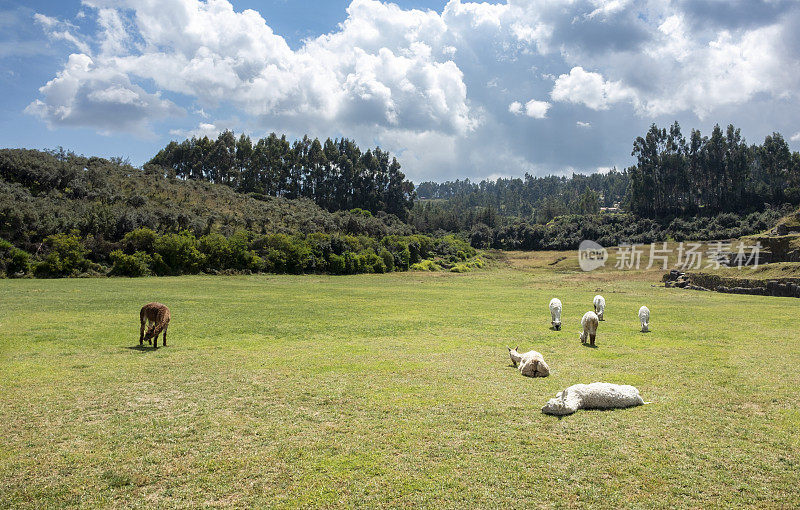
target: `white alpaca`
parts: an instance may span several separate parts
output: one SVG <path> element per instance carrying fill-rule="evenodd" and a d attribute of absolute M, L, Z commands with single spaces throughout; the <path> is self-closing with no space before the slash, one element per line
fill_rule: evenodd
<path fill-rule="evenodd" d="M 649 332 L 650 312 L 646 306 L 642 306 L 639 310 L 638 315 L 641 325 L 641 332 Z"/>
<path fill-rule="evenodd" d="M 598 316 L 593 312 L 589 311 L 584 314 L 581 321 L 582 331 L 580 335 L 581 344 L 585 344 L 589 340 L 591 346 L 595 345 L 596 332 L 598 327 L 599 321 Z"/>
<path fill-rule="evenodd" d="M 519 365 L 519 371 L 523 376 L 534 377 L 547 377 L 549 374 L 549 368 L 540 353 L 536 351 L 529 351 L 525 353 L 519 353 L 516 348 L 512 349 L 508 346 L 509 355 L 514 366 Z"/>
<path fill-rule="evenodd" d="M 600 321 L 604 320 L 603 316 L 605 307 L 605 299 L 600 295 L 596 295 L 593 300 L 594 309 Z"/>
<path fill-rule="evenodd" d="M 553 298 L 549 303 L 549 307 L 551 314 L 551 323 L 555 330 L 558 331 L 561 329 L 561 323 L 562 305 L 561 301 L 557 298 Z"/>
<path fill-rule="evenodd" d="M 542 408 L 542 413 L 560 416 L 571 414 L 580 409 L 601 409 L 624 408 L 650 403 L 643 401 L 636 387 L 628 385 L 621 385 L 599 382 L 588 384 L 578 384 L 571 386 L 560 392 Z"/>

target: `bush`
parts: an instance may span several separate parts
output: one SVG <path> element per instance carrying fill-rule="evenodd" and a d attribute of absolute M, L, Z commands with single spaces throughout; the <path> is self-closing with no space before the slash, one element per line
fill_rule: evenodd
<path fill-rule="evenodd" d="M 38 277 L 53 277 L 76 276 L 89 270 L 91 264 L 85 257 L 88 251 L 84 247 L 79 237 L 75 234 L 56 234 L 47 237 L 44 242 L 48 252 L 44 260 L 34 266 L 34 274 Z"/>
<path fill-rule="evenodd" d="M 28 273 L 30 266 L 30 254 L 12 245 L 10 242 L 0 239 L 0 276 L 4 275 L 8 277 L 12 277 Z"/>
<path fill-rule="evenodd" d="M 158 236 L 154 231 L 148 228 L 138 228 L 124 235 L 122 242 L 126 253 L 132 254 L 138 251 L 149 253 L 153 252 L 155 242 Z"/>
<path fill-rule="evenodd" d="M 380 256 L 376 255 L 374 251 L 367 251 L 358 255 L 363 272 L 372 273 L 385 273 L 387 269 L 383 260 Z"/>
<path fill-rule="evenodd" d="M 301 236 L 291 236 L 284 234 L 272 234 L 256 239 L 253 244 L 256 253 L 264 257 L 264 266 L 267 271 L 282 273 L 300 274 L 324 265 L 324 259 L 317 260 L 309 243 Z"/>
<path fill-rule="evenodd" d="M 400 263 L 399 266 L 401 270 L 408 270 L 410 266 L 411 260 L 411 255 L 410 250 L 406 246 L 399 254 Z"/>
<path fill-rule="evenodd" d="M 438 264 L 431 260 L 427 259 L 417 263 L 413 264 L 410 268 L 410 270 L 415 271 L 441 271 L 442 267 Z"/>
<path fill-rule="evenodd" d="M 199 251 L 203 254 L 204 266 L 205 269 L 215 269 L 219 270 L 223 269 L 230 268 L 232 264 L 232 252 L 229 240 L 220 234 L 215 233 L 203 236 L 199 240 Z"/>
<path fill-rule="evenodd" d="M 336 254 L 330 254 L 328 262 L 328 271 L 333 274 L 345 274 L 346 268 L 344 257 Z"/>
<path fill-rule="evenodd" d="M 160 274 L 169 274 L 176 275 L 197 273 L 202 266 L 204 261 L 202 253 L 198 249 L 198 242 L 194 235 L 187 231 L 183 231 L 177 234 L 167 234 L 160 237 L 154 242 L 154 250 L 161 258 L 163 264 L 159 264 L 157 269 L 161 270 Z"/>
<path fill-rule="evenodd" d="M 18 248 L 14 247 L 10 250 L 8 258 L 5 263 L 5 273 L 11 277 L 18 275 L 24 275 L 28 273 L 30 269 L 30 254 Z"/>
<path fill-rule="evenodd" d="M 394 260 L 394 256 L 385 248 L 380 251 L 380 256 L 383 261 L 385 268 L 386 272 L 390 272 L 394 271 L 394 267 L 395 265 Z"/>
<path fill-rule="evenodd" d="M 117 276 L 137 277 L 150 275 L 153 264 L 153 259 L 149 254 L 139 251 L 136 252 L 132 255 L 125 254 L 122 250 L 117 250 L 111 253 L 110 257 L 113 264 L 112 269 L 110 274 Z"/>

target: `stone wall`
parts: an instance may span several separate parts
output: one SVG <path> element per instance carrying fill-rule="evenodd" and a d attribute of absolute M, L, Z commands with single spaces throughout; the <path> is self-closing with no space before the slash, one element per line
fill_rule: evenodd
<path fill-rule="evenodd" d="M 800 297 L 800 278 L 760 279 L 753 279 L 726 277 L 705 273 L 685 273 L 674 270 L 664 276 L 665 286 L 684 288 L 694 290 L 708 290 L 727 293 L 787 297 Z"/>

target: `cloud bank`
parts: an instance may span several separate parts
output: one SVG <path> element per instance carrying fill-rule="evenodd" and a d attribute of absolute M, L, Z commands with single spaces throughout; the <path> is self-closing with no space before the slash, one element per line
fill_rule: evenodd
<path fill-rule="evenodd" d="M 592 170 L 626 162 L 632 139 L 651 122 L 681 119 L 687 129 L 718 114 L 746 128 L 762 102 L 795 104 L 800 87 L 800 38 L 794 28 L 800 24 L 800 6 L 791 2 L 749 2 L 743 9 L 704 9 L 700 2 L 601 0 L 509 0 L 501 5 L 450 0 L 441 12 L 406 9 L 376 0 L 352 0 L 346 18 L 335 31 L 306 40 L 294 50 L 258 11 L 237 9 L 227 0 L 82 0 L 86 20 L 59 20 L 37 13 L 36 21 L 51 39 L 72 48 L 61 71 L 39 89 L 39 95 L 25 109 L 55 129 L 64 126 L 88 127 L 108 135 L 124 132 L 165 140 L 183 133 L 211 133 L 228 118 L 242 119 L 237 130 L 354 137 L 366 146 L 378 144 L 398 154 L 408 174 L 416 180 Z M 784 126 L 792 134 L 800 125 Z"/>

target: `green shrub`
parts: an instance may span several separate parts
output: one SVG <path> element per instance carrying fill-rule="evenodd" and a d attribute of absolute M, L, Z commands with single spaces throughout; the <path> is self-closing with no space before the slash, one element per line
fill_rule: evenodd
<path fill-rule="evenodd" d="M 264 266 L 267 271 L 281 273 L 299 274 L 316 269 L 324 264 L 324 259 L 317 260 L 310 244 L 303 236 L 291 236 L 284 234 L 272 234 L 256 239 L 253 244 L 256 253 L 264 257 Z"/>
<path fill-rule="evenodd" d="M 34 265 L 34 274 L 38 277 L 53 277 L 76 276 L 81 273 L 88 271 L 91 265 L 85 257 L 88 252 L 84 247 L 79 237 L 75 234 L 54 234 L 46 238 L 44 242 L 48 252 L 44 260 Z"/>
<path fill-rule="evenodd" d="M 139 251 L 136 252 L 132 255 L 125 254 L 122 250 L 117 250 L 109 254 L 113 264 L 111 272 L 112 275 L 121 276 L 136 277 L 145 276 L 151 274 L 151 268 L 153 265 L 153 259 L 149 254 Z"/>
<path fill-rule="evenodd" d="M 328 264 L 328 271 L 333 274 L 345 274 L 346 270 L 345 260 L 343 256 L 337 255 L 332 253 L 329 257 Z"/>
<path fill-rule="evenodd" d="M 138 251 L 146 253 L 152 253 L 154 249 L 154 245 L 158 235 L 152 230 L 148 228 L 139 228 L 125 234 L 123 238 L 123 245 L 126 253 L 132 254 Z"/>
<path fill-rule="evenodd" d="M 457 264 L 451 268 L 450 270 L 451 272 L 460 273 L 464 273 L 469 272 L 472 270 L 465 264 Z"/>
<path fill-rule="evenodd" d="M 401 270 L 408 270 L 410 266 L 411 260 L 411 255 L 410 251 L 408 247 L 406 247 L 399 253 L 400 265 Z"/>
<path fill-rule="evenodd" d="M 9 242 L 0 238 L 0 276 L 4 275 L 8 277 L 13 277 L 17 275 L 23 275 L 29 272 L 30 266 L 30 254 L 14 246 Z"/>
<path fill-rule="evenodd" d="M 198 247 L 198 242 L 194 235 L 187 231 L 183 231 L 177 234 L 167 234 L 158 238 L 154 244 L 154 251 L 162 257 L 163 264 L 160 268 L 163 272 L 159 274 L 169 274 L 176 275 L 197 273 L 203 265 L 203 256 Z"/>
<path fill-rule="evenodd" d="M 200 251 L 203 255 L 205 269 L 214 269 L 218 270 L 231 268 L 232 264 L 232 250 L 228 239 L 217 233 L 202 236 L 198 241 L 198 246 Z"/>
<path fill-rule="evenodd" d="M 467 262 L 467 267 L 472 268 L 484 268 L 486 264 L 486 262 L 480 257 L 475 257 L 475 258 Z"/>
<path fill-rule="evenodd" d="M 417 263 L 410 266 L 410 270 L 415 271 L 441 271 L 443 267 L 429 259 L 427 259 Z"/>
<path fill-rule="evenodd" d="M 358 255 L 361 262 L 361 268 L 363 272 L 372 273 L 386 273 L 386 266 L 382 258 L 374 253 L 376 252 L 369 250 L 371 251 L 366 251 Z"/>
<path fill-rule="evenodd" d="M 30 269 L 30 259 L 31 257 L 29 253 L 19 248 L 14 247 L 10 250 L 8 258 L 6 261 L 6 266 L 5 271 L 8 276 L 12 277 L 16 275 L 23 275 L 28 273 Z"/>
<path fill-rule="evenodd" d="M 380 255 L 383 261 L 385 268 L 386 272 L 390 272 L 394 271 L 394 267 L 395 265 L 394 260 L 394 256 L 385 248 L 381 250 Z"/>

